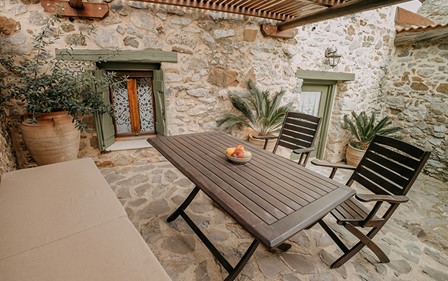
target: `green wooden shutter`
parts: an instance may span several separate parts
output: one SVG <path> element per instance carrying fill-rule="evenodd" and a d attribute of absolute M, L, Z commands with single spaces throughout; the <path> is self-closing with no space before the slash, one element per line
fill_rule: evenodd
<path fill-rule="evenodd" d="M 164 75 L 162 70 L 153 70 L 153 86 L 155 103 L 156 119 L 156 123 L 155 127 L 158 134 L 163 135 L 167 135 L 167 128 L 165 110 L 165 103 L 164 80 Z"/>
<path fill-rule="evenodd" d="M 104 151 L 108 147 L 114 143 L 115 139 L 115 130 L 113 122 L 113 119 L 111 115 L 107 113 L 103 114 L 95 113 L 95 122 L 98 142 L 100 151 Z M 102 95 L 105 104 L 110 105 L 110 95 L 108 87 L 104 87 L 96 89 L 98 94 Z M 100 76 L 105 75 L 106 71 L 102 69 L 98 70 L 95 70 L 95 76 L 99 77 Z"/>

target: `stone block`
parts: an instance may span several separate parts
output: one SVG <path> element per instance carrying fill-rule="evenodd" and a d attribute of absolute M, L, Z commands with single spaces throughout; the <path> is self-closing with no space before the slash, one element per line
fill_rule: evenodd
<path fill-rule="evenodd" d="M 258 30 L 254 29 L 245 29 L 243 33 L 243 40 L 247 42 L 255 42 L 258 32 Z"/>
<path fill-rule="evenodd" d="M 16 31 L 20 30 L 21 27 L 19 22 L 16 21 L 12 19 L 6 17 L 0 16 L 0 27 L 1 25 L 0 33 L 7 35 L 9 35 Z"/>
<path fill-rule="evenodd" d="M 125 46 L 130 46 L 134 48 L 138 48 L 139 44 L 139 43 L 135 37 L 130 36 L 126 36 L 123 40 Z"/>
<path fill-rule="evenodd" d="M 441 93 L 444 94 L 448 94 L 448 83 L 441 83 L 436 87 L 436 91 Z"/>
<path fill-rule="evenodd" d="M 223 87 L 227 87 L 233 85 L 237 85 L 238 83 L 237 79 L 238 75 L 239 74 L 235 71 L 217 68 L 215 67 L 210 70 L 210 72 L 208 82 L 213 85 Z"/>
<path fill-rule="evenodd" d="M 219 39 L 231 37 L 233 37 L 235 36 L 235 32 L 234 29 L 215 29 L 213 32 L 213 34 L 214 38 Z"/>
<path fill-rule="evenodd" d="M 428 86 L 427 86 L 423 83 L 417 83 L 413 82 L 415 83 L 411 83 L 411 87 L 413 90 L 420 91 L 427 91 L 429 89 Z"/>
<path fill-rule="evenodd" d="M 27 5 L 32 4 L 37 4 L 41 1 L 39 0 L 21 0 L 22 3 Z"/>

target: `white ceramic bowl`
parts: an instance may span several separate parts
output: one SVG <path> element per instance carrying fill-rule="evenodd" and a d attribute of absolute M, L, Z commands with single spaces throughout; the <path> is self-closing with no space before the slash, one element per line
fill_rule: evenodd
<path fill-rule="evenodd" d="M 233 157 L 229 155 L 226 152 L 226 156 L 228 160 L 234 163 L 239 164 L 243 164 L 249 162 L 252 157 L 253 156 L 248 157 L 240 158 Z"/>

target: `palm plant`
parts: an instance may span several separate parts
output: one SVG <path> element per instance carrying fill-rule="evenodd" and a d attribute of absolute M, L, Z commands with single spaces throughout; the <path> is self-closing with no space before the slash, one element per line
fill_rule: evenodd
<path fill-rule="evenodd" d="M 363 110 L 359 115 L 352 111 L 351 114 L 353 118 L 353 122 L 346 114 L 343 119 L 345 127 L 352 133 L 355 139 L 350 142 L 352 146 L 359 149 L 366 150 L 372 140 L 376 134 L 381 135 L 390 135 L 402 129 L 398 127 L 389 127 L 392 123 L 387 116 L 376 122 L 376 115 L 373 111 L 369 118 L 369 116 Z"/>
<path fill-rule="evenodd" d="M 217 121 L 217 125 L 220 126 L 224 125 L 226 130 L 230 130 L 236 126 L 242 126 L 247 127 L 255 131 L 258 136 L 267 136 L 280 130 L 283 121 L 286 114 L 290 109 L 290 104 L 280 106 L 281 100 L 285 92 L 282 90 L 273 94 L 272 97 L 269 91 L 262 91 L 256 87 L 253 81 L 249 80 L 248 83 L 250 90 L 250 94 L 247 96 L 240 96 L 234 93 L 230 94 L 230 100 L 234 108 L 241 114 L 227 113 Z"/>

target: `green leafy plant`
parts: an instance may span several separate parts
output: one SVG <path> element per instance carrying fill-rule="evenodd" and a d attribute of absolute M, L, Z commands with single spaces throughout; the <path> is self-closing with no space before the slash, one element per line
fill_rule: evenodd
<path fill-rule="evenodd" d="M 388 135 L 393 134 L 401 130 L 401 128 L 392 126 L 391 127 L 392 123 L 387 116 L 376 122 L 376 115 L 373 111 L 369 117 L 364 111 L 358 114 L 353 111 L 351 113 L 352 120 L 346 114 L 343 119 L 345 128 L 349 130 L 353 135 L 355 139 L 350 141 L 350 144 L 354 147 L 359 149 L 366 150 L 370 143 L 373 139 L 376 134 L 381 135 Z"/>
<path fill-rule="evenodd" d="M 59 59 L 55 59 L 47 52 L 57 34 L 54 24 L 57 19 L 53 17 L 34 37 L 33 54 L 27 58 L 19 55 L 3 54 L 0 58 L 0 69 L 1 75 L 0 88 L 2 95 L 0 95 L 0 103 L 4 105 L 11 102 L 17 102 L 23 105 L 30 116 L 30 123 L 36 122 L 37 113 L 61 111 L 65 110 L 74 118 L 77 128 L 85 129 L 86 125 L 82 123 L 82 117 L 87 114 L 98 113 L 112 113 L 111 107 L 103 102 L 101 95 L 97 93 L 97 89 L 101 89 L 117 82 L 112 72 L 102 76 L 96 76 L 92 70 L 94 65 L 87 62 L 66 61 Z"/>
<path fill-rule="evenodd" d="M 229 113 L 225 115 L 217 121 L 217 126 L 225 126 L 226 131 L 238 126 L 242 126 L 247 127 L 255 131 L 258 136 L 265 136 L 277 132 L 281 127 L 283 121 L 286 114 L 290 109 L 290 105 L 279 106 L 284 93 L 285 92 L 282 90 L 271 95 L 269 91 L 262 91 L 256 87 L 253 81 L 249 80 L 248 83 L 250 91 L 249 95 L 241 96 L 235 93 L 230 93 L 230 101 L 239 114 Z"/>

